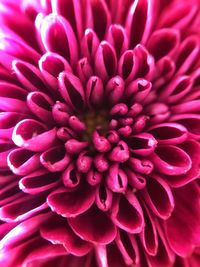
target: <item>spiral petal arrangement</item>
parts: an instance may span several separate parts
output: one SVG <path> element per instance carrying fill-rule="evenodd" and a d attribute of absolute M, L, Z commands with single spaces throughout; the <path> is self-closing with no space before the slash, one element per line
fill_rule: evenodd
<path fill-rule="evenodd" d="M 198 0 L 187 1 L 175 0 L 45 0 L 22 0 L 18 1 L 2 0 L 0 4 L 0 239 L 0 264 L 6 267 L 134 267 L 196 267 L 200 266 L 200 134 L 200 5 Z"/>

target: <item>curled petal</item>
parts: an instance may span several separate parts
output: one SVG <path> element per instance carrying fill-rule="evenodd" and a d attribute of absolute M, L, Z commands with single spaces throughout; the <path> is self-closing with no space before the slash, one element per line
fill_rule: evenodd
<path fill-rule="evenodd" d="M 0 138 L 5 139 L 11 139 L 13 131 L 14 128 L 17 123 L 22 120 L 26 118 L 26 115 L 24 114 L 19 113 L 15 112 L 0 112 Z"/>
<path fill-rule="evenodd" d="M 199 205 L 200 201 L 199 196 L 199 188 L 196 183 L 191 183 L 186 186 L 173 190 L 175 201 L 175 207 L 174 211 L 169 219 L 165 222 L 165 226 L 166 234 L 168 240 L 171 247 L 175 253 L 182 257 L 185 257 L 191 254 L 196 244 L 199 244 L 200 240 L 200 226 L 199 222 L 200 220 Z"/>
<path fill-rule="evenodd" d="M 66 151 L 70 154 L 78 154 L 85 149 L 88 145 L 88 143 L 86 142 L 79 141 L 75 139 L 69 139 L 65 144 Z"/>
<path fill-rule="evenodd" d="M 191 158 L 189 156 L 185 151 L 173 145 L 163 145 L 156 148 L 155 153 L 151 154 L 151 161 L 152 161 L 154 165 L 156 170 L 164 174 L 171 175 L 179 175 L 187 173 L 191 168 L 192 164 Z"/>
<path fill-rule="evenodd" d="M 68 62 L 70 62 L 73 67 L 76 62 L 77 62 L 78 55 L 77 54 L 78 49 L 77 48 L 77 41 L 72 28 L 68 21 L 66 20 L 61 16 L 54 14 L 50 14 L 43 19 L 41 27 L 41 35 L 43 44 L 47 52 L 48 51 L 57 53 L 66 58 Z M 62 40 L 62 42 L 59 41 Z"/>
<path fill-rule="evenodd" d="M 132 186 L 133 188 L 138 190 L 143 189 L 146 185 L 146 181 L 145 177 L 140 174 L 133 172 L 130 168 L 126 168 L 126 170 L 125 170 L 128 180 L 128 184 Z"/>
<path fill-rule="evenodd" d="M 179 144 L 183 142 L 187 139 L 188 135 L 187 129 L 182 125 L 177 123 L 161 123 L 163 124 L 158 124 L 149 128 L 148 131 L 149 133 L 153 135 L 156 140 L 157 140 L 159 144 L 174 145 Z"/>
<path fill-rule="evenodd" d="M 23 176 L 28 174 L 38 169 L 41 165 L 39 159 L 40 155 L 39 154 L 35 154 L 34 152 L 26 150 L 22 148 L 18 148 L 20 149 L 15 149 L 10 152 L 7 159 L 8 161 L 8 165 L 9 167 L 12 171 L 14 173 L 17 175 L 19 175 Z"/>
<path fill-rule="evenodd" d="M 149 52 L 153 54 L 156 60 L 158 60 L 163 57 L 166 56 L 173 56 L 175 52 L 176 52 L 179 45 L 180 39 L 180 32 L 174 29 L 162 28 L 162 29 L 155 31 L 152 35 L 148 42 L 147 49 L 148 47 Z"/>
<path fill-rule="evenodd" d="M 86 151 L 84 151 L 80 153 L 77 159 L 76 164 L 78 171 L 82 173 L 88 173 L 90 171 L 93 159 L 92 161 L 92 158 L 88 155 L 87 154 L 88 152 Z"/>
<path fill-rule="evenodd" d="M 118 247 L 119 250 L 123 256 L 124 260 L 128 266 L 129 265 L 133 264 L 135 265 L 139 263 L 139 251 L 136 239 L 135 239 L 134 235 L 127 234 L 125 231 L 119 231 L 117 236 L 116 239 L 116 243 Z"/>
<path fill-rule="evenodd" d="M 188 133 L 188 137 L 194 139 L 199 140 L 200 138 L 200 115 L 194 114 L 177 114 L 179 115 L 175 115 L 170 118 L 171 121 L 178 123 L 182 125 L 187 129 Z"/>
<path fill-rule="evenodd" d="M 163 101 L 167 98 L 167 102 L 171 104 L 175 103 L 181 99 L 190 91 L 192 87 L 192 83 L 191 79 L 187 76 L 181 76 L 172 81 L 168 86 L 164 88 L 163 92 L 160 93 L 158 99 L 160 100 L 158 101 Z"/>
<path fill-rule="evenodd" d="M 53 217 L 52 217 L 41 227 L 40 232 L 41 236 L 45 239 L 49 241 L 54 244 L 61 244 L 66 248 L 67 252 L 75 256 L 82 256 L 86 254 L 91 250 L 92 246 L 91 244 L 79 238 L 72 230 L 65 219 L 59 216 L 54 215 Z"/>
<path fill-rule="evenodd" d="M 85 33 L 81 42 L 81 51 L 83 56 L 87 57 L 88 60 L 91 61 L 93 60 L 94 56 L 96 53 L 97 49 L 99 46 L 99 40 L 96 34 L 93 30 L 88 28 L 89 29 L 86 29 Z"/>
<path fill-rule="evenodd" d="M 61 189 L 51 193 L 48 197 L 47 200 L 48 205 L 50 206 L 52 210 L 56 212 L 56 213 L 68 218 L 71 217 L 75 217 L 82 213 L 84 213 L 91 207 L 95 200 L 95 188 L 88 185 L 88 184 L 84 184 L 80 186 L 75 190 L 71 191 L 64 190 L 66 189 Z"/>
<path fill-rule="evenodd" d="M 109 210 L 112 204 L 113 195 L 112 194 L 111 190 L 106 187 L 108 186 L 105 186 L 103 182 L 99 185 L 97 192 L 96 190 L 96 204 L 99 209 L 103 211 L 105 211 Z"/>
<path fill-rule="evenodd" d="M 105 154 L 101 153 L 99 153 L 95 156 L 94 161 L 94 165 L 98 172 L 102 173 L 108 170 L 109 166 L 109 163 L 105 156 Z"/>
<path fill-rule="evenodd" d="M 144 226 L 144 222 L 143 213 L 140 205 L 138 200 L 134 194 L 132 192 L 128 191 L 124 197 L 122 194 L 122 196 L 118 198 L 114 201 L 112 206 L 111 217 L 117 226 L 129 233 L 140 233 L 142 229 Z"/>
<path fill-rule="evenodd" d="M 23 114 L 28 114 L 30 113 L 27 108 L 27 106 L 25 102 L 27 94 L 27 91 L 13 84 L 3 81 L 1 81 L 0 84 L 0 110 L 2 111 L 15 112 L 19 112 Z"/>
<path fill-rule="evenodd" d="M 115 75 L 117 64 L 117 60 L 114 48 L 107 42 L 106 41 L 102 41 L 99 46 L 95 55 L 95 64 L 94 62 L 95 68 L 95 73 L 105 82 L 111 77 Z"/>
<path fill-rule="evenodd" d="M 73 188 L 77 187 L 80 183 L 81 178 L 81 174 L 76 170 L 76 166 L 72 163 L 70 164 L 69 164 L 65 171 L 62 174 L 62 180 L 64 184 L 67 188 Z"/>
<path fill-rule="evenodd" d="M 106 176 L 106 184 L 109 189 L 114 192 L 125 192 L 127 187 L 128 181 L 127 176 L 123 170 L 119 168 L 119 164 L 115 163 L 116 164 L 111 165 L 108 172 Z"/>
<path fill-rule="evenodd" d="M 141 133 L 136 135 L 130 136 L 128 142 L 130 151 L 138 155 L 143 156 L 147 156 L 154 152 L 155 149 L 157 145 L 157 141 L 154 137 L 154 136 L 148 133 Z"/>
<path fill-rule="evenodd" d="M 153 124 L 157 124 L 162 122 L 166 120 L 170 115 L 170 111 L 169 107 L 165 104 L 161 102 L 157 102 L 149 105 L 145 108 L 145 112 L 150 118 L 150 123 Z"/>
<path fill-rule="evenodd" d="M 108 157 L 111 161 L 122 163 L 128 160 L 129 156 L 129 148 L 127 144 L 123 141 L 120 141 L 113 149 L 109 154 Z"/>
<path fill-rule="evenodd" d="M 142 194 L 144 198 L 146 203 L 152 210 L 156 215 L 163 219 L 166 219 L 170 217 L 175 205 L 174 202 L 173 196 L 169 186 L 168 185 L 163 179 L 158 176 L 159 175 L 152 174 L 152 177 L 148 177 L 148 179 L 146 179 L 146 187 L 143 191 Z"/>
<path fill-rule="evenodd" d="M 154 167 L 153 163 L 150 160 L 146 159 L 140 159 L 133 157 L 132 157 L 128 160 L 128 164 L 129 166 L 132 170 L 142 174 L 148 175 L 149 174 L 153 171 Z"/>
<path fill-rule="evenodd" d="M 72 74 L 68 72 L 62 72 L 61 74 L 60 72 L 58 79 L 59 85 L 59 89 L 60 93 L 68 105 L 73 109 L 81 110 L 84 108 L 85 102 L 85 97 L 84 90 L 80 81 L 77 77 Z"/>
<path fill-rule="evenodd" d="M 122 53 L 128 49 L 128 40 L 126 32 L 124 28 L 119 25 L 115 24 L 109 27 L 107 35 L 107 40 L 115 49 L 117 57 L 120 57 Z"/>
<path fill-rule="evenodd" d="M 100 39 L 103 39 L 107 29 L 111 22 L 110 13 L 104 0 L 101 0 L 97 1 L 93 0 L 91 1 L 86 1 L 87 5 L 86 6 L 86 27 L 94 29 L 94 30 Z M 101 20 L 99 20 L 98 15 L 99 14 L 101 14 Z"/>
<path fill-rule="evenodd" d="M 69 218 L 68 220 L 70 225 L 75 233 L 80 237 L 85 240 L 96 243 L 101 244 L 107 244 L 113 241 L 116 235 L 116 228 L 115 226 L 106 214 L 106 213 L 101 211 L 93 205 L 91 208 L 84 213 L 73 218 Z"/>
<path fill-rule="evenodd" d="M 143 208 L 145 223 L 145 225 L 140 234 L 139 233 L 140 239 L 145 250 L 148 254 L 149 255 L 154 256 L 157 254 L 158 248 L 158 237 L 155 220 L 153 216 L 148 209 L 144 203 L 143 202 L 144 210 Z"/>
<path fill-rule="evenodd" d="M 155 81 L 154 82 L 154 88 L 159 88 L 167 83 L 173 76 L 175 72 L 176 68 L 174 61 L 169 57 L 167 56 L 162 58 L 156 62 L 156 67 L 155 65 L 156 71 L 156 73 L 154 77 Z"/>
<path fill-rule="evenodd" d="M 48 207 L 45 201 L 44 197 L 38 195 L 36 199 L 35 196 L 33 196 L 22 193 L 21 197 L 4 206 L 3 205 L 0 209 L 0 216 L 1 220 L 3 220 L 7 222 L 18 222 L 33 216 L 34 215 L 42 211 Z M 18 206 L 19 207 L 21 208 L 19 210 Z"/>
<path fill-rule="evenodd" d="M 115 105 L 111 108 L 110 113 L 112 116 L 123 116 L 127 114 L 128 112 L 128 106 L 126 104 L 122 103 L 119 103 Z"/>
<path fill-rule="evenodd" d="M 79 1 L 71 0 L 65 1 L 61 0 L 57 0 L 55 1 L 51 1 L 52 3 L 52 9 L 53 13 L 60 15 L 66 18 L 66 19 L 70 24 L 73 29 L 73 31 L 77 34 L 79 38 L 81 38 L 83 33 L 83 25 L 81 11 L 81 4 Z M 67 4 L 67 9 L 66 7 Z"/>
<path fill-rule="evenodd" d="M 191 113 L 199 113 L 200 101 L 198 98 L 197 100 L 193 100 L 181 103 L 177 103 L 177 104 L 172 106 L 171 109 L 174 114 Z"/>
<path fill-rule="evenodd" d="M 76 71 L 78 76 L 84 85 L 88 80 L 93 74 L 93 72 L 91 64 L 90 64 L 88 59 L 86 57 L 81 59 L 78 62 Z"/>
<path fill-rule="evenodd" d="M 124 83 L 123 79 L 119 76 L 118 76 L 111 78 L 108 82 L 106 86 L 105 92 L 108 99 L 109 104 L 114 105 L 121 101 L 122 98 L 124 93 Z"/>
<path fill-rule="evenodd" d="M 32 92 L 28 94 L 27 99 L 27 104 L 29 108 L 32 112 L 35 115 L 44 122 L 47 122 L 51 124 L 53 123 L 52 111 L 51 113 L 53 102 L 50 97 L 49 97 L 45 94 L 41 92 Z"/>
<path fill-rule="evenodd" d="M 30 91 L 41 91 L 39 90 L 46 91 L 46 84 L 45 86 L 44 80 L 38 68 L 31 64 L 24 61 L 16 60 L 15 59 L 12 63 L 12 67 L 18 79 L 25 88 Z"/>
<path fill-rule="evenodd" d="M 72 137 L 76 137 L 76 135 L 70 128 L 66 127 L 62 127 L 58 129 L 57 134 L 58 139 L 64 142 L 66 142 L 68 140 L 74 138 Z"/>
<path fill-rule="evenodd" d="M 180 187 L 189 183 L 194 180 L 198 178 L 200 174 L 199 163 L 200 159 L 199 158 L 200 149 L 200 145 L 197 141 L 193 140 L 186 140 L 185 142 L 180 145 L 180 146 L 189 156 L 191 158 L 192 164 L 191 168 L 187 173 L 180 175 L 166 176 L 165 178 L 168 184 L 173 187 Z"/>
<path fill-rule="evenodd" d="M 184 40 L 179 48 L 176 58 L 176 67 L 177 71 L 176 74 L 179 75 L 180 75 L 187 72 L 191 66 L 195 63 L 200 50 L 199 43 L 198 39 L 194 36 L 189 36 Z"/>
<path fill-rule="evenodd" d="M 127 16 L 126 24 L 126 28 L 128 32 L 129 42 L 129 46 L 132 48 L 139 43 L 143 44 L 144 43 L 146 42 L 147 38 L 148 38 L 152 27 L 153 21 L 153 12 L 156 12 L 155 8 L 153 4 L 153 1 L 143 0 L 139 0 L 141 1 L 134 1 L 134 2 L 129 10 L 129 12 Z"/>
<path fill-rule="evenodd" d="M 127 82 L 129 82 L 133 80 L 136 75 L 136 74 L 138 70 L 138 63 L 136 59 L 136 57 L 133 50 L 126 50 L 122 55 L 119 61 L 118 70 L 119 75 Z"/>
<path fill-rule="evenodd" d="M 58 83 L 57 78 L 61 72 L 66 71 L 70 72 L 72 71 L 70 66 L 68 62 L 61 56 L 56 53 L 48 52 L 41 57 L 38 63 L 39 67 L 40 70 L 42 75 L 49 87 L 50 87 L 56 91 L 57 89 Z"/>
<path fill-rule="evenodd" d="M 89 107 L 99 107 L 101 106 L 103 102 L 104 90 L 102 81 L 99 77 L 95 76 L 91 76 L 88 81 L 86 87 L 86 100 Z"/>
<path fill-rule="evenodd" d="M 52 115 L 54 119 L 56 122 L 57 123 L 62 126 L 66 126 L 67 123 L 71 114 L 71 109 L 65 104 L 58 101 L 53 105 L 52 111 Z"/>
<path fill-rule="evenodd" d="M 93 186 L 96 186 L 94 185 L 100 184 L 100 183 L 102 179 L 102 175 L 103 177 L 102 173 L 99 172 L 92 169 L 90 169 L 86 175 L 86 179 L 89 184 Z"/>
<path fill-rule="evenodd" d="M 138 68 L 137 77 L 142 77 L 148 80 L 151 80 L 155 74 L 155 66 L 154 57 L 147 51 L 145 47 L 140 44 L 138 44 L 134 49 L 135 59 L 137 60 L 137 64 Z"/>
<path fill-rule="evenodd" d="M 40 155 L 40 161 L 43 166 L 51 172 L 56 172 L 64 170 L 68 165 L 71 160 L 70 156 L 68 155 L 63 147 L 57 146 L 55 147 L 53 147 L 44 152 Z"/>
<path fill-rule="evenodd" d="M 56 139 L 56 128 L 46 131 L 46 126 L 39 122 L 35 120 L 30 119 L 26 119 L 21 121 L 20 121 L 15 127 L 13 131 L 12 139 L 15 144 L 20 147 L 36 152 L 42 152 L 47 149 L 51 147 L 55 143 Z"/>
<path fill-rule="evenodd" d="M 97 151 L 101 153 L 105 153 L 109 151 L 111 148 L 111 146 L 109 142 L 105 137 L 100 135 L 98 132 L 99 131 L 94 131 L 92 138 L 93 143 L 94 147 Z"/>
<path fill-rule="evenodd" d="M 22 191 L 29 194 L 37 195 L 42 192 L 47 191 L 54 188 L 60 184 L 59 178 L 58 174 L 49 173 L 47 170 L 43 169 L 38 169 L 40 170 L 35 171 L 28 175 L 23 177 L 19 182 L 19 186 Z"/>

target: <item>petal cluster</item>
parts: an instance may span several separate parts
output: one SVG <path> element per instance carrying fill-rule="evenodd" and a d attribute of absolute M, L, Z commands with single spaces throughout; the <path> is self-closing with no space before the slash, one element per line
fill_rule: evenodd
<path fill-rule="evenodd" d="M 0 175 L 0 263 L 8 267 L 46 267 L 51 266 L 88 267 L 197 267 L 200 263 L 200 190 L 199 186 L 200 166 L 200 31 L 200 5 L 198 0 L 193 0 L 189 3 L 178 0 L 137 0 L 133 1 L 91 0 L 35 0 L 20 0 L 18 4 L 11 0 L 2 0 L 0 6 Z"/>

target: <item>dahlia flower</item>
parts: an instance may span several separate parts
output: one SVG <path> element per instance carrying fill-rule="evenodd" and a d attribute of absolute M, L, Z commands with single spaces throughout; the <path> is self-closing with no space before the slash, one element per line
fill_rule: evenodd
<path fill-rule="evenodd" d="M 168 267 L 196 267 L 200 265 L 200 120 L 200 0 L 185 1 L 175 0 L 0 0 L 0 226 L 0 265 L 7 267 Z"/>

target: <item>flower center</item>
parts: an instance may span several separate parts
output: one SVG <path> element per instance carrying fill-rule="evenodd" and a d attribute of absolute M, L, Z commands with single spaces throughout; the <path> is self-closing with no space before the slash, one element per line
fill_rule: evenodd
<path fill-rule="evenodd" d="M 108 127 L 108 115 L 106 111 L 107 110 L 98 110 L 96 111 L 90 111 L 85 113 L 81 116 L 81 120 L 85 123 L 86 129 L 85 133 L 83 135 L 83 139 L 86 141 L 91 141 L 92 135 L 95 130 L 98 130 L 102 135 L 106 134 Z"/>

